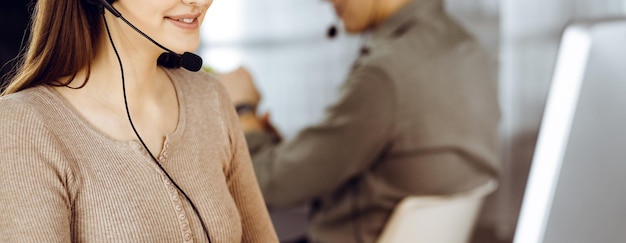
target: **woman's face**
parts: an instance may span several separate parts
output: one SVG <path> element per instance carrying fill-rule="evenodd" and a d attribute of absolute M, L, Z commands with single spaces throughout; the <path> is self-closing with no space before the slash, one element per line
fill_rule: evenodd
<path fill-rule="evenodd" d="M 181 53 L 187 51 L 192 52 L 198 47 L 200 40 L 200 26 L 204 19 L 205 15 L 213 0 L 116 0 L 113 5 L 126 19 L 147 35 L 164 46 L 176 52 Z"/>
<path fill-rule="evenodd" d="M 374 0 L 330 0 L 334 6 L 336 14 L 341 18 L 344 26 L 347 31 L 353 33 L 359 33 L 365 31 L 369 27 L 373 13 L 372 10 Z"/>

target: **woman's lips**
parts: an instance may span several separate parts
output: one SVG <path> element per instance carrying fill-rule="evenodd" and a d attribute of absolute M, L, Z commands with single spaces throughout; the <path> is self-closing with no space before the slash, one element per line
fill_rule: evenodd
<path fill-rule="evenodd" d="M 180 15 L 182 16 L 178 16 L 166 17 L 166 19 L 176 26 L 182 29 L 189 30 L 197 30 L 199 27 L 198 15 Z"/>

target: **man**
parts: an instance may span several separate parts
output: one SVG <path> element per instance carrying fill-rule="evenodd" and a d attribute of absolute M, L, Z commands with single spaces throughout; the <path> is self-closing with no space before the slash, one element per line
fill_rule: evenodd
<path fill-rule="evenodd" d="M 321 123 L 303 130 L 291 141 L 279 142 L 263 120 L 251 112 L 260 99 L 251 81 L 244 77 L 224 82 L 238 109 L 257 175 L 265 200 L 269 206 L 284 207 L 312 202 L 311 226 L 308 236 L 310 242 L 374 242 L 382 230 L 393 209 L 402 198 L 411 195 L 442 195 L 471 190 L 495 178 L 498 170 L 496 142 L 499 116 L 496 79 L 491 60 L 474 39 L 443 11 L 443 0 L 331 0 L 347 31 L 353 33 L 372 32 L 343 87 L 340 100 L 327 110 L 325 118 Z"/>

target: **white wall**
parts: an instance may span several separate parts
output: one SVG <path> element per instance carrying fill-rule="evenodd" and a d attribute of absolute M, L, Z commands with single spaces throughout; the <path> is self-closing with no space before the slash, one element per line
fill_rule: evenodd
<path fill-rule="evenodd" d="M 263 97 L 260 110 L 270 112 L 272 120 L 287 139 L 293 137 L 298 130 L 321 119 L 325 107 L 338 97 L 338 87 L 347 73 L 352 62 L 355 58 L 361 42 L 360 36 L 347 36 L 343 34 L 334 40 L 327 40 L 325 31 L 334 20 L 334 14 L 331 4 L 318 0 L 228 0 L 215 2 L 209 11 L 203 31 L 203 46 L 201 54 L 207 64 L 221 71 L 227 71 L 241 65 L 250 69 L 256 80 Z"/>

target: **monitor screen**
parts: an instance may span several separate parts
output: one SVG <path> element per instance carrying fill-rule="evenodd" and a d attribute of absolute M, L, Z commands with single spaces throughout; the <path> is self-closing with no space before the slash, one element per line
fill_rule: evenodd
<path fill-rule="evenodd" d="M 583 22 L 568 25 L 563 34 L 532 164 L 514 239 L 514 243 L 529 243 L 626 242 L 626 19 L 609 19 Z"/>

